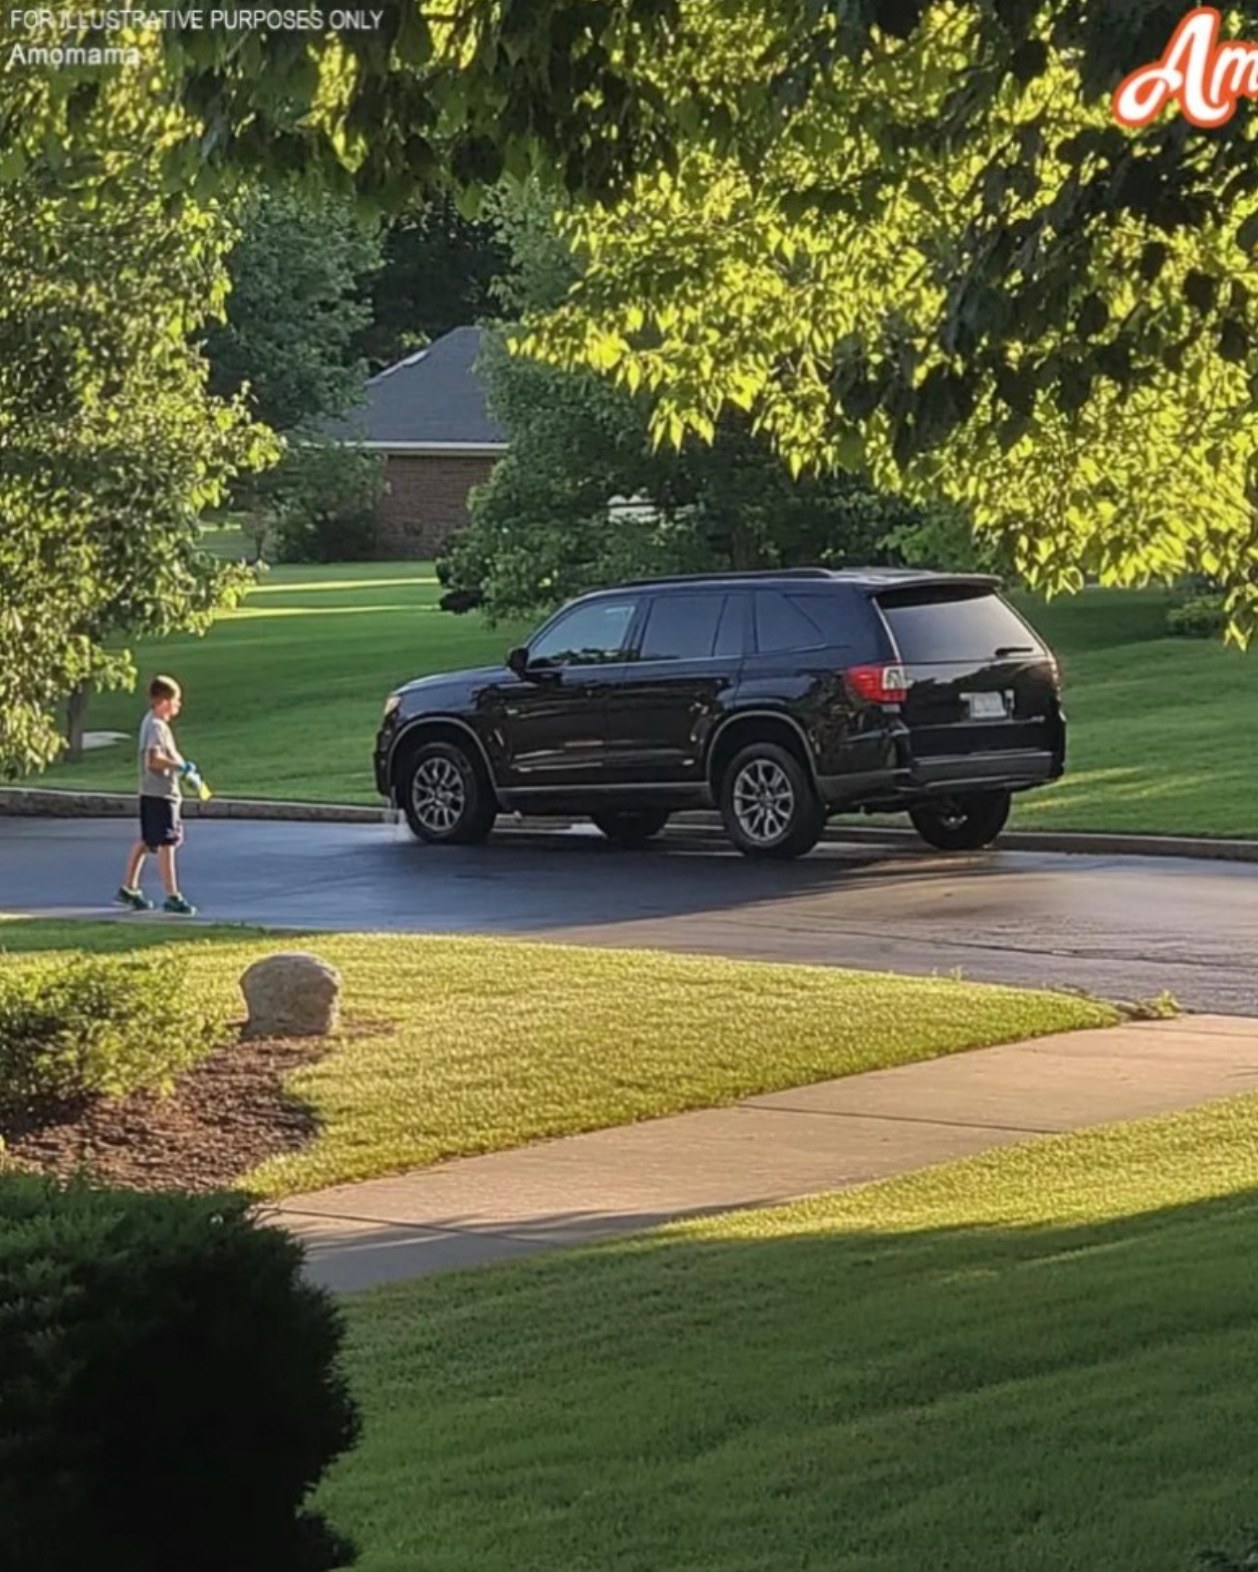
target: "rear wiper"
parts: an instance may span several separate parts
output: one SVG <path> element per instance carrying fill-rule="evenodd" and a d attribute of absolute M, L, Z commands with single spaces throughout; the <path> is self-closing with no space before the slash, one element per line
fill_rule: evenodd
<path fill-rule="evenodd" d="M 1018 646 L 1006 646 L 998 647 L 995 652 L 995 658 L 1003 658 L 1015 655 L 1026 654 L 1036 654 L 1034 646 L 1020 645 Z"/>

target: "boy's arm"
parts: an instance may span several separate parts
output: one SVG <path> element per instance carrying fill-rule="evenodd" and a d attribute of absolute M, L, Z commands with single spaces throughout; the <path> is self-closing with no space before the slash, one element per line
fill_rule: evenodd
<path fill-rule="evenodd" d="M 163 726 L 160 734 L 162 738 L 161 744 L 150 746 L 146 752 L 146 765 L 151 770 L 159 772 L 176 771 L 185 763 L 174 742 L 173 734 L 168 727 Z"/>

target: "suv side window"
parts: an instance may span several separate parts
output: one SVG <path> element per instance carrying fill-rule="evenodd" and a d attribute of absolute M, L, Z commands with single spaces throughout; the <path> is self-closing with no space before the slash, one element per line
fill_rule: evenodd
<path fill-rule="evenodd" d="M 656 596 L 651 604 L 637 659 L 645 661 L 665 660 L 707 659 L 715 653 L 718 629 L 726 598 L 718 594 L 675 593 Z"/>
<path fill-rule="evenodd" d="M 539 635 L 529 647 L 529 664 L 555 666 L 605 664 L 626 660 L 630 656 L 626 646 L 638 604 L 636 597 L 597 601 L 577 606 L 559 618 Z"/>
<path fill-rule="evenodd" d="M 772 591 L 760 591 L 755 596 L 757 646 L 760 653 L 777 653 L 821 648 L 833 642 L 799 602 L 799 598 Z"/>
<path fill-rule="evenodd" d="M 748 651 L 749 639 L 749 597 L 744 591 L 726 596 L 717 632 L 714 653 L 717 658 L 728 659 L 742 659 Z"/>

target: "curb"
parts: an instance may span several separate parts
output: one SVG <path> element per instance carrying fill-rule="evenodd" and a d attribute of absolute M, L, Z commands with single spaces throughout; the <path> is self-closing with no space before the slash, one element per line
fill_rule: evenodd
<path fill-rule="evenodd" d="M 183 799 L 184 818 L 216 818 L 254 820 L 282 820 L 311 822 L 394 823 L 393 809 L 363 806 L 226 798 L 215 797 L 204 803 L 195 797 Z M 135 794 L 16 788 L 0 788 L 0 816 L 53 817 L 57 818 L 132 817 L 136 812 Z"/>
<path fill-rule="evenodd" d="M 1002 833 L 994 845 L 999 850 L 1083 855 L 1156 857 L 1258 863 L 1258 841 L 1251 840 L 1109 832 L 1060 832 L 1010 831 Z M 902 846 L 921 849 L 923 844 L 914 830 L 891 827 L 835 826 L 826 829 L 823 840 L 834 843 Z M 687 833 L 708 836 L 723 836 L 723 829 L 713 815 L 684 825 Z"/>
<path fill-rule="evenodd" d="M 997 849 L 1074 855 L 1133 856 L 1258 863 L 1258 840 L 1097 832 L 1054 832 L 1010 831 L 998 837 Z M 394 824 L 399 816 L 389 807 L 214 797 L 207 803 L 185 798 L 184 817 L 308 822 Z M 0 788 L 0 817 L 17 816 L 71 818 L 92 817 L 130 817 L 136 812 L 134 794 L 76 791 L 41 788 Z M 921 847 L 913 830 L 843 825 L 826 830 L 824 840 L 835 843 Z M 723 838 L 724 832 L 716 814 L 678 815 L 672 828 L 676 835 Z M 501 825 L 504 832 L 521 836 L 552 833 L 572 820 L 526 818 Z"/>

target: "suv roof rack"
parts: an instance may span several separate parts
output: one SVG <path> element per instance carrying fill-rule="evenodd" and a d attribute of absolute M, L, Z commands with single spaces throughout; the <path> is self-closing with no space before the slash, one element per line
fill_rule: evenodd
<path fill-rule="evenodd" d="M 688 584 L 787 580 L 820 581 L 861 585 L 871 589 L 905 588 L 935 584 L 999 587 L 1001 581 L 997 575 L 895 567 L 854 567 L 835 569 L 816 567 L 795 567 L 779 569 L 713 571 L 702 573 L 642 578 L 620 582 L 585 594 L 601 594 L 624 589 Z"/>
<path fill-rule="evenodd" d="M 794 568 L 751 570 L 715 570 L 704 573 L 673 575 L 622 581 L 614 588 L 642 587 L 660 585 L 735 580 L 788 579 L 827 580 L 836 576 L 832 570 L 818 567 L 798 567 Z"/>

